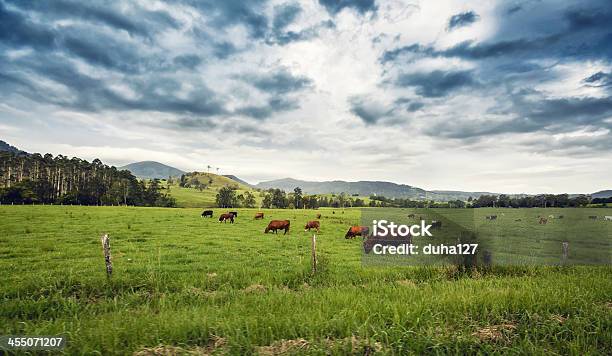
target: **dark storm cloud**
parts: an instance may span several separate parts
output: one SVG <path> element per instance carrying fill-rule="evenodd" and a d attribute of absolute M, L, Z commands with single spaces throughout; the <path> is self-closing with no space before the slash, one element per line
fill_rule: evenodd
<path fill-rule="evenodd" d="M 486 42 L 465 41 L 445 49 L 437 49 L 429 45 L 413 44 L 384 51 L 380 59 L 381 63 L 399 61 L 404 55 L 422 57 L 454 57 L 472 60 L 482 60 L 505 59 L 512 55 L 514 61 L 520 60 L 541 59 L 549 58 L 559 60 L 567 58 L 578 59 L 612 59 L 612 30 L 608 27 L 612 20 L 612 9 L 603 2 L 594 1 L 595 5 L 589 4 L 571 7 L 555 12 L 549 11 L 542 14 L 535 12 L 532 17 L 537 18 L 542 16 L 542 21 L 532 21 L 537 25 L 525 24 L 514 24 L 510 19 L 502 20 L 501 28 L 509 28 L 506 32 L 502 31 L 497 36 Z M 550 24 L 542 29 L 541 23 Z M 520 36 L 514 35 L 516 31 Z M 601 2 L 601 6 L 596 5 Z M 517 32 L 518 27 L 521 31 Z"/>
<path fill-rule="evenodd" d="M 319 0 L 319 4 L 325 7 L 325 8 L 330 14 L 334 15 L 346 8 L 355 9 L 359 14 L 364 14 L 368 12 L 376 12 L 377 8 L 376 1 L 374 0 Z"/>
<path fill-rule="evenodd" d="M 110 27 L 116 29 L 124 30 L 133 35 L 148 36 L 160 28 L 169 27 L 177 28 L 179 24 L 171 15 L 163 11 L 150 11 L 142 8 L 130 7 L 126 10 L 120 10 L 114 7 L 114 3 L 101 3 L 56 0 L 52 1 L 10 1 L 11 4 L 24 11 L 29 13 L 36 12 L 42 15 L 46 20 L 60 20 L 65 19 L 80 20 L 92 23 L 102 24 Z"/>
<path fill-rule="evenodd" d="M 181 55 L 174 58 L 173 61 L 176 65 L 191 69 L 193 69 L 202 63 L 202 58 L 196 55 L 190 54 L 192 55 Z"/>
<path fill-rule="evenodd" d="M 194 117 L 181 117 L 174 119 L 164 125 L 176 128 L 189 130 L 194 129 L 212 129 L 218 126 L 217 124 L 208 118 Z"/>
<path fill-rule="evenodd" d="M 211 18 L 211 25 L 216 28 L 226 30 L 233 26 L 240 25 L 244 26 L 249 32 L 250 36 L 259 39 L 264 38 L 268 30 L 268 19 L 264 12 L 265 5 L 267 4 L 267 0 L 225 0 L 221 1 L 217 0 L 177 0 L 177 2 L 189 5 L 194 8 L 198 9 L 204 15 Z"/>
<path fill-rule="evenodd" d="M 156 77 L 134 78 L 130 81 L 126 82 L 131 90 L 137 94 L 135 99 L 115 91 L 102 79 L 92 77 L 80 72 L 71 64 L 67 62 L 60 56 L 48 54 L 35 57 L 30 57 L 10 62 L 4 57 L 0 57 L 4 64 L 0 68 L 0 74 L 12 78 L 11 82 L 4 82 L 0 87 L 7 96 L 21 95 L 37 102 L 52 104 L 84 111 L 121 110 L 135 110 L 198 114 L 204 116 L 222 115 L 228 113 L 221 100 L 216 93 L 209 89 L 204 83 L 198 82 L 192 84 L 196 87 L 185 96 L 180 97 L 175 94 L 181 87 L 181 82 L 171 77 Z M 39 83 L 41 76 L 65 89 L 54 92 Z"/>
<path fill-rule="evenodd" d="M 252 105 L 241 107 L 234 111 L 235 114 L 241 115 L 261 120 L 267 119 L 276 113 L 293 110 L 299 108 L 299 104 L 296 100 L 284 98 L 271 98 L 266 104 L 257 106 L 258 105 Z"/>
<path fill-rule="evenodd" d="M 541 131 L 555 133 L 572 132 L 585 127 L 595 128 L 612 129 L 612 124 L 605 121 L 612 113 L 612 98 L 594 98 L 590 97 L 580 98 L 544 99 L 528 100 L 520 96 L 514 98 L 514 111 L 509 119 L 481 121 L 450 121 L 438 124 L 427 129 L 426 134 L 450 138 L 469 139 L 511 133 L 523 133 Z"/>
<path fill-rule="evenodd" d="M 274 69 L 266 74 L 255 74 L 239 78 L 266 94 L 268 98 L 260 105 L 243 105 L 231 110 L 225 106 L 228 98 L 212 89 L 198 76 L 185 77 L 180 74 L 208 64 L 211 55 L 222 60 L 242 49 L 212 33 L 236 26 L 245 26 L 251 37 L 265 40 L 269 37 L 275 38 L 273 42 L 283 44 L 316 36 L 321 28 L 331 26 L 326 22 L 295 32 L 285 30 L 303 10 L 295 3 L 278 6 L 270 26 L 264 11 L 265 1 L 179 1 L 196 9 L 206 18 L 206 26 L 195 25 L 186 32 L 201 46 L 186 54 L 165 54 L 157 51 L 157 33 L 168 28 L 177 28 L 181 26 L 174 17 L 163 11 L 150 11 L 128 2 L 120 8 L 113 3 L 57 1 L 53 2 L 15 2 L 8 5 L 0 1 L 0 91 L 7 100 L 19 101 L 25 98 L 38 103 L 55 105 L 85 112 L 97 112 L 106 110 L 159 112 L 175 114 L 180 118 L 170 120 L 167 124 L 175 128 L 215 128 L 214 117 L 226 118 L 237 115 L 261 120 L 299 107 L 298 100 L 287 95 L 312 86 L 310 78 L 293 75 L 284 68 Z M 97 76 L 79 66 L 79 61 L 86 62 L 95 73 L 100 68 L 114 73 L 109 75 Z M 7 50 L 24 48 L 35 49 L 13 57 L 5 55 Z M 64 19 L 73 20 L 62 24 L 56 22 Z"/>
<path fill-rule="evenodd" d="M 272 32 L 266 41 L 269 44 L 274 44 L 285 45 L 293 42 L 302 41 L 306 41 L 318 37 L 321 30 L 330 29 L 335 28 L 335 23 L 331 20 L 326 20 L 318 23 L 318 24 L 311 26 L 305 28 L 297 31 L 284 31 Z"/>
<path fill-rule="evenodd" d="M 480 17 L 473 11 L 469 11 L 461 13 L 452 16 L 449 20 L 447 26 L 447 31 L 451 31 L 457 28 L 467 26 L 479 20 Z"/>
<path fill-rule="evenodd" d="M 563 13 L 570 26 L 570 30 L 577 31 L 587 30 L 595 28 L 609 29 L 610 20 L 612 19 L 612 12 L 609 7 L 609 2 L 607 7 L 588 6 L 580 7 L 575 7 L 568 9 Z"/>
<path fill-rule="evenodd" d="M 382 55 L 380 59 L 381 63 L 393 62 L 399 57 L 404 54 L 409 54 L 432 55 L 436 55 L 437 53 L 432 47 L 419 45 L 420 44 L 411 44 L 411 45 L 400 47 L 390 50 L 385 50 Z"/>
<path fill-rule="evenodd" d="M 28 45 L 34 48 L 48 48 L 53 47 L 56 35 L 53 30 L 32 21 L 27 18 L 19 12 L 7 9 L 4 3 L 0 1 L 0 42 L 16 47 L 21 47 Z"/>
<path fill-rule="evenodd" d="M 516 56 L 542 58 L 544 52 L 552 46 L 560 42 L 563 36 L 557 35 L 533 39 L 520 39 L 487 43 L 477 43 L 473 41 L 465 41 L 444 50 L 437 50 L 430 46 L 423 46 L 418 44 L 414 44 L 385 51 L 380 59 L 382 63 L 392 62 L 396 60 L 401 56 L 406 54 L 424 57 L 457 57 L 472 60 L 482 60 L 494 57 Z"/>
<path fill-rule="evenodd" d="M 302 76 L 296 76 L 292 74 L 285 68 L 280 69 L 264 73 L 250 73 L 234 77 L 256 88 L 270 97 L 264 105 L 249 105 L 236 109 L 235 113 L 241 115 L 257 119 L 266 119 L 279 112 L 289 111 L 299 108 L 299 102 L 294 98 L 288 97 L 293 93 L 303 90 L 312 86 L 312 82 L 309 78 Z"/>
<path fill-rule="evenodd" d="M 78 57 L 92 65 L 105 67 L 105 69 L 134 73 L 145 69 L 150 66 L 156 66 L 157 59 L 144 56 L 137 51 L 132 44 L 121 41 L 117 41 L 115 37 L 93 31 L 87 31 L 77 36 L 71 33 L 79 33 L 78 28 L 67 28 L 64 35 L 58 39 L 58 45 L 56 49 L 60 51 L 63 50 L 67 51 L 70 55 Z"/>
<path fill-rule="evenodd" d="M 514 5 L 508 8 L 507 7 L 506 13 L 507 15 L 511 15 L 516 13 L 522 10 L 524 8 L 520 5 Z"/>
<path fill-rule="evenodd" d="M 297 3 L 287 3 L 275 6 L 272 22 L 272 26 L 265 43 L 272 44 L 285 45 L 294 42 L 307 40 L 318 37 L 320 30 L 328 28 L 334 28 L 335 24 L 330 20 L 324 20 L 315 25 L 298 30 L 287 31 L 286 28 L 295 21 L 298 16 L 303 12 L 302 7 Z"/>
<path fill-rule="evenodd" d="M 349 102 L 350 112 L 356 116 L 360 119 L 367 125 L 377 124 L 380 121 L 387 117 L 391 114 L 393 110 L 386 108 L 382 105 L 378 103 L 368 100 L 364 97 L 358 96 L 354 96 L 349 98 Z"/>
<path fill-rule="evenodd" d="M 312 82 L 309 78 L 302 76 L 295 76 L 286 69 L 282 69 L 265 74 L 247 74 L 238 78 L 252 85 L 263 92 L 274 94 L 283 94 L 301 90 L 311 86 Z"/>
<path fill-rule="evenodd" d="M 274 15 L 272 23 L 272 29 L 275 33 L 283 30 L 289 25 L 294 22 L 297 17 L 302 11 L 301 6 L 297 3 L 285 3 L 285 4 L 274 6 Z"/>
<path fill-rule="evenodd" d="M 554 70 L 559 63 L 567 63 L 571 65 L 583 61 L 602 61 L 608 64 L 612 58 L 612 30 L 608 27 L 612 20 L 612 11 L 607 2 L 594 0 L 589 2 L 578 2 L 565 8 L 553 8 L 540 2 L 529 4 L 529 16 L 506 16 L 521 10 L 527 15 L 526 4 L 500 11 L 505 15 L 499 19 L 499 31 L 485 42 L 467 41 L 444 48 L 437 48 L 433 45 L 416 43 L 384 51 L 379 62 L 388 66 L 390 78 L 385 81 L 393 83 L 398 87 L 414 87 L 416 93 L 424 97 L 442 97 L 462 88 L 470 88 L 476 96 L 488 97 L 488 90 L 497 92 L 496 104 L 482 112 L 485 118 L 441 121 L 425 128 L 424 133 L 434 137 L 449 138 L 470 142 L 497 135 L 535 133 L 539 132 L 548 134 L 573 133 L 580 131 L 607 132 L 591 142 L 586 138 L 560 140 L 566 145 L 595 150 L 609 149 L 609 145 L 601 144 L 611 137 L 612 96 L 596 97 L 550 97 L 533 89 L 542 82 L 551 85 L 556 81 L 565 79 L 561 71 Z M 423 61 L 439 57 L 446 58 L 457 58 L 469 61 L 474 68 L 472 72 L 443 72 L 400 74 L 403 68 L 418 60 Z M 589 74 L 576 86 L 595 87 L 609 89 L 612 85 L 612 75 L 607 70 Z M 556 149 L 553 144 L 541 143 L 542 149 Z M 395 107 L 401 107 L 408 104 L 396 100 Z"/>
<path fill-rule="evenodd" d="M 592 87 L 612 87 L 612 74 L 610 73 L 605 73 L 600 71 L 584 79 L 583 82 L 586 85 Z"/>
<path fill-rule="evenodd" d="M 419 110 L 425 107 L 425 104 L 422 102 L 407 98 L 401 97 L 394 101 L 394 104 L 398 107 L 403 107 L 406 111 L 410 112 L 414 112 Z"/>
<path fill-rule="evenodd" d="M 438 70 L 427 73 L 419 73 L 403 74 L 399 75 L 395 83 L 399 87 L 414 87 L 417 94 L 426 97 L 440 97 L 445 96 L 454 91 L 465 87 L 474 86 L 477 84 L 473 77 L 472 71 L 445 71 Z"/>

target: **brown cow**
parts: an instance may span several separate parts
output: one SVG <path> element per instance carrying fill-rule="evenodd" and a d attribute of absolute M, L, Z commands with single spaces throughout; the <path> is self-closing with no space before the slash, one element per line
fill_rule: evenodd
<path fill-rule="evenodd" d="M 225 214 L 221 214 L 219 218 L 219 222 L 224 222 L 225 224 L 227 220 L 230 220 L 231 223 L 234 223 L 234 215 L 231 213 L 223 213 Z"/>
<path fill-rule="evenodd" d="M 539 224 L 547 224 L 548 220 L 547 218 L 541 217 L 539 221 Z"/>
<path fill-rule="evenodd" d="M 321 218 L 321 214 L 319 212 L 316 216 L 317 219 L 320 219 Z"/>
<path fill-rule="evenodd" d="M 272 220 L 268 225 L 263 233 L 267 233 L 271 230 L 275 232 L 273 233 L 277 233 L 277 230 L 284 230 L 284 236 L 289 231 L 290 225 L 290 221 L 288 220 Z"/>
<path fill-rule="evenodd" d="M 310 229 L 316 229 L 318 233 L 320 229 L 320 222 L 318 221 L 311 221 L 307 222 L 304 229 L 306 230 L 304 231 L 310 231 Z"/>
<path fill-rule="evenodd" d="M 363 237 L 368 235 L 369 233 L 369 228 L 366 226 L 354 226 L 350 227 L 345 236 L 346 239 L 353 238 L 357 236 L 361 236 Z"/>
<path fill-rule="evenodd" d="M 264 217 L 264 213 L 262 212 L 257 212 L 255 215 L 254 219 L 263 219 Z"/>

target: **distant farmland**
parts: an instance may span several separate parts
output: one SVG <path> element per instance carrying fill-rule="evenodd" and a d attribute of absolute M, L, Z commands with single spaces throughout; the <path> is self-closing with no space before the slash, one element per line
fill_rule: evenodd
<path fill-rule="evenodd" d="M 67 353 L 137 354 L 174 353 L 247 353 L 424 354 L 422 353 L 612 354 L 612 267 L 498 267 L 461 272 L 454 267 L 362 267 L 360 239 L 343 239 L 348 226 L 360 223 L 361 211 L 356 209 L 282 210 L 264 210 L 265 220 L 253 220 L 254 209 L 239 209 L 236 224 L 219 224 L 216 219 L 221 209 L 215 209 L 215 219 L 200 219 L 200 209 L 54 206 L 0 206 L 0 265 L 1 281 L 0 328 L 3 334 L 69 335 Z M 498 226 L 511 234 L 500 234 L 503 239 L 535 229 L 557 229 L 560 225 L 537 226 L 536 216 L 543 213 L 558 214 L 554 209 L 477 209 L 479 214 L 499 214 Z M 318 213 L 323 214 L 318 238 L 319 270 L 314 276 L 310 270 L 310 235 L 301 228 Z M 113 276 L 109 281 L 105 274 L 100 242 L 101 233 L 110 233 L 114 265 Z M 287 236 L 262 233 L 269 219 L 290 219 L 292 228 Z M 608 227 L 612 222 L 578 219 L 574 223 Z M 580 209 L 580 215 L 601 215 L 607 209 Z M 516 223 L 516 216 L 501 213 L 521 214 L 523 221 Z"/>

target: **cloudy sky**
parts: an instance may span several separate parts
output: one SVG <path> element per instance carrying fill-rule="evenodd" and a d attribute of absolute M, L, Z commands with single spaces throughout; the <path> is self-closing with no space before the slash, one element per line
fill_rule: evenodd
<path fill-rule="evenodd" d="M 155 160 L 186 170 L 205 170 L 208 164 L 252 182 L 287 177 L 310 180 L 386 180 L 431 189 L 478 190 L 501 192 L 588 192 L 612 188 L 612 6 L 609 1 L 488 1 L 311 0 L 291 1 L 202 0 L 97 2 L 83 1 L 0 1 L 0 138 L 24 150 L 100 159 L 115 166 L 142 160 Z"/>

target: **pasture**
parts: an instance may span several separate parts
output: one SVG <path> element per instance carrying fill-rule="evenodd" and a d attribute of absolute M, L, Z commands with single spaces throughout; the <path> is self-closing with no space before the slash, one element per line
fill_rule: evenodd
<path fill-rule="evenodd" d="M 360 239 L 344 240 L 348 226 L 360 223 L 361 211 L 356 209 L 337 210 L 264 210 L 264 220 L 253 220 L 255 209 L 239 209 L 235 224 L 218 223 L 218 215 L 226 210 L 216 209 L 213 219 L 200 218 L 201 209 L 52 206 L 0 206 L 0 334 L 43 335 L 68 335 L 67 353 L 140 354 L 193 352 L 203 354 L 295 353 L 320 354 L 418 354 L 429 353 L 612 354 L 612 268 L 608 266 L 523 266 L 461 271 L 451 266 L 428 266 L 362 267 Z M 512 211 L 523 216 L 519 225 L 515 217 L 490 222 L 509 235 L 531 233 L 531 224 L 539 229 L 552 228 L 556 225 L 537 226 L 536 214 L 559 214 L 551 209 L 529 209 Z M 310 233 L 302 231 L 305 223 L 322 213 L 321 230 L 317 235 L 319 271 L 312 276 L 310 265 Z M 114 272 L 110 281 L 106 278 L 100 242 L 101 233 L 110 233 Z M 292 228 L 287 236 L 262 233 L 270 219 L 290 219 Z M 604 215 L 605 209 L 580 209 L 580 215 Z M 605 224 L 609 222 L 578 219 L 573 224 Z M 478 209 L 478 214 L 486 215 L 510 209 Z"/>

